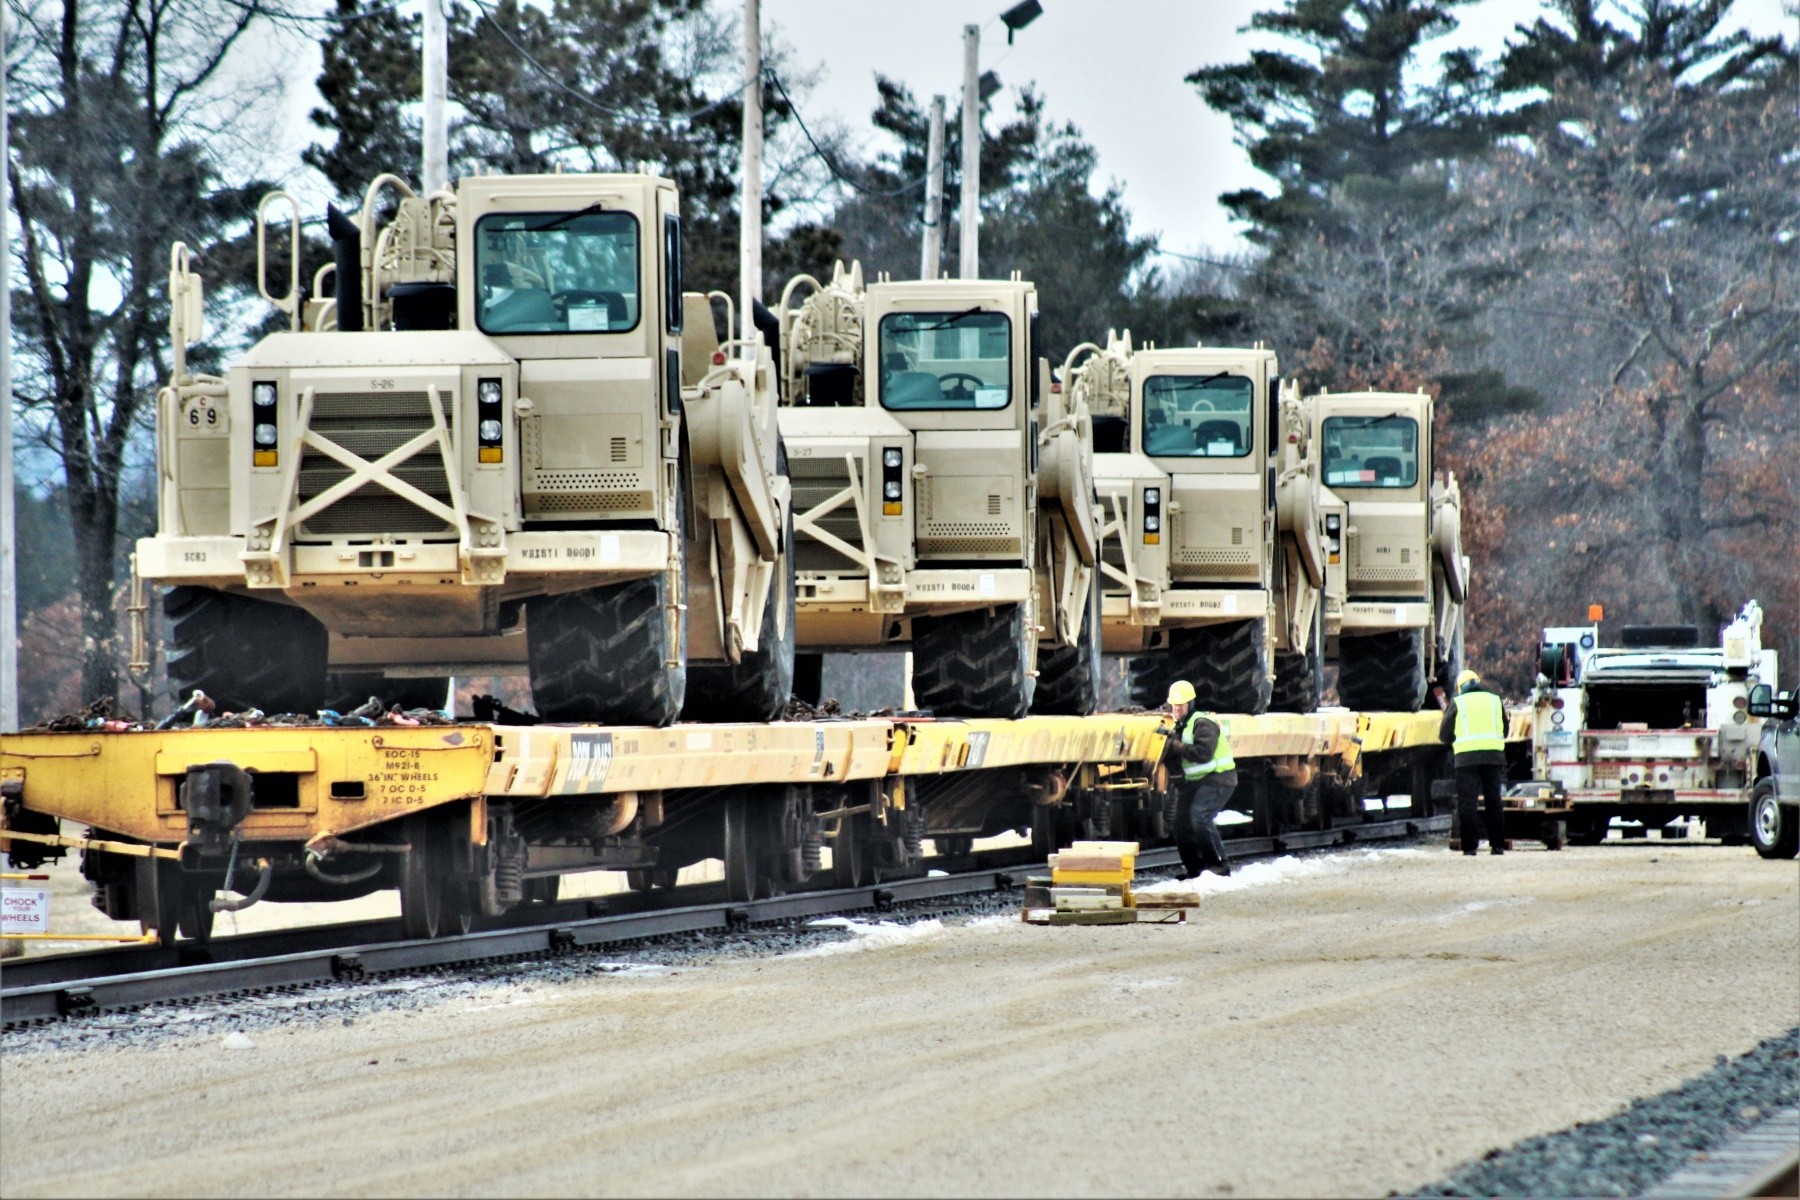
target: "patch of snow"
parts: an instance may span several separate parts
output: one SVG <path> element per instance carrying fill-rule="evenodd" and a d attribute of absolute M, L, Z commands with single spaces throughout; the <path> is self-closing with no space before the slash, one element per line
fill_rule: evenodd
<path fill-rule="evenodd" d="M 252 1039 L 240 1031 L 233 1031 L 222 1040 L 222 1048 L 229 1050 L 246 1050 L 254 1048 L 255 1044 Z"/>
<path fill-rule="evenodd" d="M 1231 809 L 1224 809 L 1215 816 L 1215 826 L 1229 826 L 1243 824 L 1251 822 L 1253 818 L 1247 814 Z"/>
<path fill-rule="evenodd" d="M 1294 879 L 1342 873 L 1350 867 L 1400 855 L 1423 853 L 1412 849 L 1364 850 L 1303 858 L 1292 856 L 1235 864 L 1232 876 L 1219 876 L 1206 871 L 1191 879 L 1164 880 L 1133 889 L 1141 892 L 1196 891 L 1202 894 L 1229 892 L 1278 884 Z"/>
<path fill-rule="evenodd" d="M 836 917 L 807 923 L 809 928 L 840 928 L 852 935 L 849 939 L 806 948 L 778 957 L 787 958 L 825 956 L 849 952 L 893 947 L 942 935 L 946 928 L 940 919 L 930 918 L 905 924 L 894 922 L 864 922 L 852 918 Z"/>

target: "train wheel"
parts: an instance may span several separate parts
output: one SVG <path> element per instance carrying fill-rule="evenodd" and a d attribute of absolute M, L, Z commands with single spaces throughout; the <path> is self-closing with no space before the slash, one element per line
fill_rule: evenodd
<path fill-rule="evenodd" d="M 401 919 L 403 936 L 409 939 L 437 938 L 442 925 L 443 889 L 439 881 L 441 868 L 447 866 L 438 850 L 439 840 L 431 813 L 416 813 L 404 819 L 402 827 L 403 839 L 411 846 L 403 859 L 400 874 Z"/>
<path fill-rule="evenodd" d="M 765 823 L 757 819 L 761 814 L 749 796 L 739 792 L 726 801 L 723 816 L 723 850 L 724 878 L 728 900 L 740 902 L 753 900 L 768 893 L 765 865 L 767 845 Z"/>
<path fill-rule="evenodd" d="M 831 841 L 832 857 L 832 878 L 835 886 L 841 888 L 861 887 L 871 880 L 867 842 L 867 818 L 858 814 L 840 819 L 838 834 Z"/>

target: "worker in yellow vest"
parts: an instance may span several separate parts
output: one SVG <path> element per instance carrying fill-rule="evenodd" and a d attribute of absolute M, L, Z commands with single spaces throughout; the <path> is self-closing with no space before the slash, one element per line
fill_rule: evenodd
<path fill-rule="evenodd" d="M 1501 697 L 1482 685 L 1476 672 L 1464 669 L 1457 678 L 1458 696 L 1447 706 L 1440 727 L 1440 740 L 1452 747 L 1457 786 L 1460 845 L 1464 855 L 1475 856 L 1482 827 L 1477 821 L 1479 800 L 1486 798 L 1485 830 L 1493 855 L 1503 854 L 1506 846 L 1502 792 L 1505 763 L 1505 713 Z"/>
<path fill-rule="evenodd" d="M 1191 878 L 1206 869 L 1225 876 L 1232 872 L 1214 817 L 1230 800 L 1239 782 L 1226 730 L 1218 718 L 1191 710 L 1197 693 L 1190 682 L 1178 679 L 1170 687 L 1166 703 L 1175 725 L 1165 747 L 1165 756 L 1181 769 L 1181 804 L 1177 821 L 1177 842 L 1183 865 Z"/>

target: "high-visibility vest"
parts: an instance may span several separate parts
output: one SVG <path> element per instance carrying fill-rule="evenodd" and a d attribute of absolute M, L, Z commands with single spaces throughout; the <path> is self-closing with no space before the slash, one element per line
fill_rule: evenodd
<path fill-rule="evenodd" d="M 1455 702 L 1457 709 L 1453 750 L 1455 755 L 1483 751 L 1504 751 L 1505 719 L 1502 701 L 1498 695 L 1483 691 L 1470 691 L 1457 697 Z"/>
<path fill-rule="evenodd" d="M 1183 761 L 1183 775 L 1188 780 L 1197 780 L 1226 771 L 1235 770 L 1235 763 L 1229 743 L 1227 725 L 1224 719 L 1220 718 L 1214 720 L 1219 728 L 1219 735 L 1213 757 L 1210 761 L 1203 763 Z M 1182 730 L 1182 741 L 1187 744 L 1192 744 L 1194 739 L 1194 723 L 1204 715 L 1196 712 L 1190 715 Z"/>

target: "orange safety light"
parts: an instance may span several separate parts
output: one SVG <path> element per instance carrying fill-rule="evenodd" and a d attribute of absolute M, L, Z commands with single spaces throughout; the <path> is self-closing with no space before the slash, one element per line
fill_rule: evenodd
<path fill-rule="evenodd" d="M 1600 604 L 1590 604 L 1588 607 L 1588 620 L 1596 624 L 1604 619 L 1604 606 Z"/>

